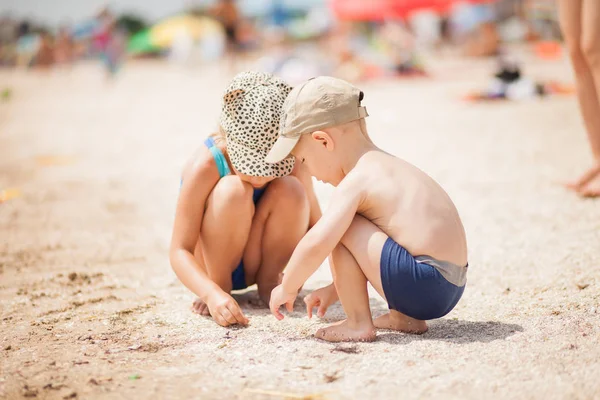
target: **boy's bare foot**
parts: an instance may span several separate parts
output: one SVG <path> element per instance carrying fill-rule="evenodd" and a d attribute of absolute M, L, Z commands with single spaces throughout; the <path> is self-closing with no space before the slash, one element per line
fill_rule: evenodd
<path fill-rule="evenodd" d="M 391 309 L 391 312 L 383 315 L 373 320 L 374 326 L 379 329 L 386 329 L 395 330 L 407 333 L 418 334 L 426 333 L 428 329 L 426 321 L 419 320 L 412 318 Z"/>
<path fill-rule="evenodd" d="M 587 171 L 577 180 L 573 182 L 566 183 L 565 186 L 569 189 L 577 192 L 581 192 L 585 187 L 589 183 L 600 175 L 600 162 L 594 166 Z"/>
<path fill-rule="evenodd" d="M 586 184 L 579 190 L 579 194 L 583 197 L 591 198 L 595 198 L 600 197 L 600 173 L 590 181 Z"/>
<path fill-rule="evenodd" d="M 319 329 L 314 336 L 320 339 L 331 342 L 354 341 L 359 341 L 370 342 L 376 340 L 376 332 L 373 325 L 370 321 L 361 325 L 353 326 L 347 320 L 343 320 L 327 327 Z"/>
<path fill-rule="evenodd" d="M 207 305 L 200 298 L 196 298 L 193 303 L 191 308 L 194 313 L 205 316 L 210 316 L 210 313 Z"/>

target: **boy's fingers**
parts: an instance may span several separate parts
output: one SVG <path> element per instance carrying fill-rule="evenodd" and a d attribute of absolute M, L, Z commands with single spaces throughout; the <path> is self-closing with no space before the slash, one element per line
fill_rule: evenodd
<path fill-rule="evenodd" d="M 279 320 L 282 320 L 284 318 L 283 314 L 278 310 L 280 309 L 276 309 L 275 311 L 272 310 L 273 315 Z"/>
<path fill-rule="evenodd" d="M 317 314 L 318 316 L 322 318 L 325 314 L 327 310 L 328 306 L 324 303 L 321 303 L 321 304 L 318 309 Z"/>
<path fill-rule="evenodd" d="M 292 301 L 286 303 L 286 308 L 288 312 L 293 312 L 293 310 L 294 302 Z"/>
<path fill-rule="evenodd" d="M 305 296 L 304 301 L 307 307 L 307 313 L 309 318 L 312 318 L 312 310 L 314 307 L 318 307 L 321 302 L 319 298 L 310 295 L 306 297 Z"/>
<path fill-rule="evenodd" d="M 279 312 L 279 305 L 276 305 L 274 301 L 272 299 L 269 306 L 269 307 L 272 314 L 279 320 L 283 319 L 283 315 Z"/>

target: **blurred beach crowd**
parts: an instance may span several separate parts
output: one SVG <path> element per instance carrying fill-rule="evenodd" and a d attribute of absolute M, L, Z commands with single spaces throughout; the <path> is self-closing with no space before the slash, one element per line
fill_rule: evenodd
<path fill-rule="evenodd" d="M 9 13 L 0 14 L 0 67 L 47 68 L 54 66 L 67 66 L 82 60 L 99 59 L 105 65 L 108 75 L 113 76 L 127 60 L 143 58 L 164 58 L 175 63 L 193 66 L 230 56 L 233 69 L 239 60 L 253 60 L 260 69 L 278 74 L 292 83 L 317 75 L 328 74 L 355 81 L 379 77 L 428 75 L 423 55 L 432 52 L 451 52 L 470 57 L 502 56 L 503 44 L 518 42 L 535 42 L 535 51 L 542 57 L 558 57 L 561 39 L 555 2 L 551 0 L 288 0 L 214 0 L 191 2 L 176 15 L 167 15 L 157 20 L 148 20 L 134 10 L 124 13 L 117 13 L 107 6 L 97 10 L 91 9 L 88 18 L 53 26 L 38 20 L 17 18 Z"/>

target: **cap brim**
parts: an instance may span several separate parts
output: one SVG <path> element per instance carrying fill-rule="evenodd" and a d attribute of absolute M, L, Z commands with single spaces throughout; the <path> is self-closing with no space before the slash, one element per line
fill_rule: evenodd
<path fill-rule="evenodd" d="M 291 152 L 296 145 L 300 138 L 300 136 L 291 138 L 280 136 L 275 143 L 267 155 L 265 159 L 266 162 L 272 164 L 277 163 L 286 158 Z"/>
<path fill-rule="evenodd" d="M 294 158 L 283 159 L 276 163 L 269 163 L 265 162 L 266 151 L 252 149 L 228 139 L 227 146 L 228 154 L 231 162 L 237 171 L 249 176 L 270 177 L 281 177 L 289 175 L 292 171 L 294 166 L 295 160 Z"/>

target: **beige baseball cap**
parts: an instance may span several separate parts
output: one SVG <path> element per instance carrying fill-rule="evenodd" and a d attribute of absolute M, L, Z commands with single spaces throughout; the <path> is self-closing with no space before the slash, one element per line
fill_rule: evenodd
<path fill-rule="evenodd" d="M 315 131 L 343 124 L 367 117 L 367 109 L 360 104 L 364 93 L 348 82 L 334 77 L 320 76 L 309 80 L 293 89 L 287 97 L 283 105 L 283 111 L 280 123 L 279 137 L 265 158 L 266 163 L 276 163 L 286 158 L 296 145 L 302 134 L 311 133 Z"/>

